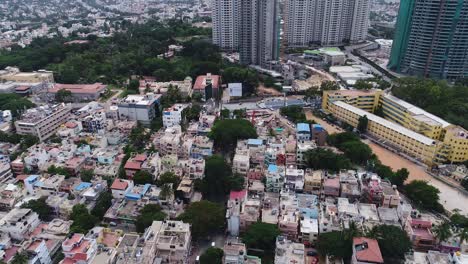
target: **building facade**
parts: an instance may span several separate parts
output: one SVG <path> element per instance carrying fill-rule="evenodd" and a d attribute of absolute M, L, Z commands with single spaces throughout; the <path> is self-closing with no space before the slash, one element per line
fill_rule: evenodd
<path fill-rule="evenodd" d="M 130 95 L 123 99 L 121 101 L 118 105 L 119 119 L 127 119 L 133 121 L 138 121 L 145 125 L 149 125 L 156 115 L 156 107 L 158 107 L 158 103 L 161 95 L 157 95 L 151 93 L 144 95 Z"/>
<path fill-rule="evenodd" d="M 439 0 L 419 0 L 411 1 L 401 1 L 396 27 L 396 31 L 389 63 L 388 67 L 398 72 L 414 75 L 442 79 L 456 79 L 468 76 L 468 25 L 467 21 L 468 11 L 468 1 L 452 0 L 441 1 Z"/>
<path fill-rule="evenodd" d="M 352 121 L 348 115 L 345 119 L 343 110 L 339 110 L 345 107 L 355 113 L 359 112 L 361 116 L 365 115 L 369 118 L 376 120 L 385 125 L 389 130 L 370 131 L 375 127 L 368 125 L 368 131 L 378 138 L 392 139 L 386 142 L 395 147 L 400 148 L 402 144 L 411 144 L 412 140 L 406 137 L 423 139 L 427 142 L 433 141 L 430 147 L 424 151 L 414 149 L 410 152 L 404 152 L 410 155 L 422 160 L 429 164 L 435 163 L 454 162 L 462 162 L 468 159 L 468 131 L 461 127 L 451 124 L 446 121 L 394 96 L 384 93 L 380 90 L 359 91 L 353 90 L 347 90 L 345 91 L 325 91 L 323 95 L 322 108 L 333 114 L 343 121 Z M 378 108 L 382 109 L 383 118 L 371 114 Z M 386 133 L 393 133 L 392 130 L 398 130 L 396 134 L 383 135 Z M 406 134 L 401 137 L 396 135 L 403 133 Z M 340 102 L 337 107 L 337 102 Z"/>
<path fill-rule="evenodd" d="M 47 106 L 43 106 L 32 109 L 27 110 L 27 112 L 23 115 L 21 119 L 15 122 L 16 132 L 22 135 L 32 135 L 38 137 L 41 142 L 55 134 L 60 126 L 69 120 L 71 108 L 71 105 L 60 104 L 59 105 Z"/>
<path fill-rule="evenodd" d="M 370 0 L 288 0 L 286 4 L 285 20 L 286 24 L 285 31 L 287 47 L 306 47 L 312 44 L 327 45 L 341 45 L 345 43 L 358 43 L 366 40 L 367 32 L 369 24 Z"/>
<path fill-rule="evenodd" d="M 279 4 L 277 0 L 240 0 L 241 4 L 240 9 L 240 31 L 239 38 L 240 60 L 241 64 L 248 65 L 258 65 L 264 67 L 270 62 L 278 60 L 279 54 Z"/>
<path fill-rule="evenodd" d="M 213 44 L 217 45 L 221 50 L 230 51 L 234 51 L 238 50 L 239 44 L 240 14 L 239 12 L 240 8 L 240 0 L 218 0 L 212 2 L 213 6 L 212 8 L 213 36 Z"/>

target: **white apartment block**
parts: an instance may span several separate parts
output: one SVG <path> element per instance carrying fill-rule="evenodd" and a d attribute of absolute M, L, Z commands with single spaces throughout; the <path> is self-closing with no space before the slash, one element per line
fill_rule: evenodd
<path fill-rule="evenodd" d="M 181 122 L 183 117 L 182 112 L 189 106 L 185 104 L 174 104 L 174 105 L 168 108 L 164 109 L 163 114 L 163 123 L 164 127 L 171 127 L 175 125 L 180 125 Z"/>
<path fill-rule="evenodd" d="M 0 220 L 0 231 L 4 232 L 9 234 L 11 238 L 18 240 L 22 240 L 40 224 L 38 216 L 39 215 L 30 209 L 16 208 L 12 210 Z"/>
<path fill-rule="evenodd" d="M 0 155 L 0 183 L 4 183 L 12 181 L 14 178 L 13 179 L 13 174 L 11 170 L 10 163 L 10 159 L 6 156 Z"/>
<path fill-rule="evenodd" d="M 15 122 L 16 132 L 22 135 L 32 135 L 38 137 L 41 142 L 45 140 L 55 134 L 60 126 L 69 120 L 70 116 L 71 106 L 64 104 L 60 104 L 56 105 L 41 106 L 33 109 L 28 109 L 21 119 Z"/>
<path fill-rule="evenodd" d="M 239 12 L 241 0 L 217 0 L 212 2 L 212 17 L 213 27 L 212 32 L 213 40 L 213 44 L 217 45 L 221 50 L 230 51 L 234 51 L 238 49 L 239 45 L 240 14 Z"/>
<path fill-rule="evenodd" d="M 285 16 L 285 38 L 289 47 L 306 47 L 311 44 L 330 45 L 341 45 L 347 43 L 359 43 L 366 39 L 369 22 L 370 5 L 369 0 L 287 0 Z"/>
<path fill-rule="evenodd" d="M 144 95 L 130 95 L 120 101 L 118 105 L 118 111 L 120 119 L 127 119 L 133 121 L 138 121 L 145 125 L 149 125 L 154 118 L 155 117 L 157 104 L 161 95 L 157 95 L 150 93 Z"/>

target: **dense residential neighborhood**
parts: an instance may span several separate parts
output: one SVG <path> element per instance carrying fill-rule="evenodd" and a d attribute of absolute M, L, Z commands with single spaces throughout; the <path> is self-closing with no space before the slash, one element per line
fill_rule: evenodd
<path fill-rule="evenodd" d="M 347 263 L 468 264 L 468 125 L 466 69 L 455 66 L 468 61 L 463 42 L 468 1 L 447 1 L 445 6 L 433 1 L 317 0 L 91 0 L 69 1 L 6 0 L 0 4 L 0 262 L 15 264 L 199 264 L 284 264 Z M 417 53 L 415 39 L 428 33 L 415 30 L 423 26 L 431 29 L 439 44 L 450 20 L 450 30 L 459 36 L 446 43 L 445 63 L 439 67 L 438 44 L 424 42 Z M 432 7 L 431 12 L 423 12 L 426 5 Z M 435 13 L 441 18 L 431 23 Z"/>

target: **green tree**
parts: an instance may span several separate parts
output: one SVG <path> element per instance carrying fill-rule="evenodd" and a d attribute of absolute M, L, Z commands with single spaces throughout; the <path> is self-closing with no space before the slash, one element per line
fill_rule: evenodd
<path fill-rule="evenodd" d="M 139 80 L 135 79 L 131 79 L 133 80 L 130 80 L 128 85 L 127 88 L 128 89 L 134 91 L 138 91 L 140 84 Z"/>
<path fill-rule="evenodd" d="M 266 250 L 273 250 L 275 247 L 276 238 L 281 234 L 277 226 L 277 225 L 266 223 L 260 222 L 256 222 L 258 223 L 254 223 L 248 227 L 246 232 L 242 236 L 242 240 L 248 248 Z"/>
<path fill-rule="evenodd" d="M 135 184 L 151 184 L 154 182 L 153 179 L 153 175 L 149 172 L 145 170 L 140 170 L 135 173 L 133 177 L 133 180 Z"/>
<path fill-rule="evenodd" d="M 52 175 L 62 175 L 66 177 L 64 178 L 69 178 L 71 176 L 70 172 L 66 169 L 62 167 L 56 167 L 55 165 L 51 165 L 50 167 L 49 165 L 47 172 Z"/>
<path fill-rule="evenodd" d="M 14 256 L 11 262 L 9 263 L 14 264 L 27 264 L 29 260 L 28 256 L 24 253 L 19 253 L 17 252 Z"/>
<path fill-rule="evenodd" d="M 408 198 L 410 199 L 418 205 L 425 209 L 441 211 L 443 209 L 439 203 L 439 195 L 440 191 L 437 188 L 430 185 L 425 181 L 419 180 L 414 180 L 407 184 L 404 188 Z"/>
<path fill-rule="evenodd" d="M 135 223 L 136 229 L 137 232 L 142 233 L 146 230 L 145 229 L 152 225 L 153 221 L 163 221 L 167 216 L 163 211 L 162 213 L 162 209 L 159 205 L 155 204 L 147 204 L 140 210 L 139 214 L 136 219 Z"/>
<path fill-rule="evenodd" d="M 227 152 L 233 149 L 238 140 L 243 139 L 253 138 L 257 138 L 257 134 L 255 129 L 253 125 L 249 121 L 242 119 L 225 119 L 216 121 L 210 133 L 209 132 L 209 137 L 214 140 L 215 146 L 225 152 Z"/>
<path fill-rule="evenodd" d="M 194 239 L 200 239 L 212 234 L 218 233 L 222 231 L 224 227 L 225 223 L 225 208 L 221 205 L 210 201 L 202 200 L 203 201 L 191 203 L 186 209 L 186 210 L 177 218 L 185 223 L 191 223 L 191 234 Z"/>
<path fill-rule="evenodd" d="M 384 116 L 384 114 L 383 109 L 381 105 L 379 105 L 379 107 L 378 105 L 374 111 L 374 114 L 378 116 L 383 118 Z"/>
<path fill-rule="evenodd" d="M 80 177 L 83 182 L 89 182 L 93 179 L 94 173 L 95 172 L 91 169 L 84 169 L 80 171 Z"/>
<path fill-rule="evenodd" d="M 400 228 L 392 225 L 377 225 L 370 232 L 369 236 L 377 240 L 383 257 L 386 263 L 398 263 L 402 262 L 405 258 L 405 254 L 409 252 L 412 248 L 412 243 L 408 236 L 406 232 Z"/>
<path fill-rule="evenodd" d="M 31 101 L 24 97 L 22 97 L 16 94 L 10 94 L 6 93 L 8 94 L 0 94 L 0 110 L 10 110 L 12 113 L 13 117 L 19 117 L 21 113 L 23 113 L 26 109 L 31 108 L 35 106 Z M 0 54 L 0 58 L 1 60 L 1 56 Z"/>
<path fill-rule="evenodd" d="M 358 122 L 357 130 L 361 133 L 365 133 L 367 131 L 368 123 L 368 119 L 366 115 L 359 117 Z"/>
<path fill-rule="evenodd" d="M 369 81 L 365 80 L 357 80 L 354 86 L 355 89 L 360 90 L 369 90 L 373 88 L 372 82 L 371 84 Z"/>
<path fill-rule="evenodd" d="M 296 123 L 307 122 L 306 116 L 304 112 L 303 107 L 297 106 L 288 106 L 280 109 L 280 113 L 285 116 L 289 119 L 294 123 Z"/>
<path fill-rule="evenodd" d="M 350 142 L 342 143 L 339 149 L 343 151 L 344 152 L 346 157 L 350 159 L 353 162 L 357 164 L 363 165 L 364 164 L 370 159 L 372 155 L 372 151 L 370 147 L 366 144 L 361 142 L 362 141 L 352 141 Z"/>
<path fill-rule="evenodd" d="M 319 234 L 317 245 L 317 250 L 320 255 L 325 256 L 329 256 L 333 257 L 342 258 L 347 261 L 351 258 L 352 252 L 352 239 L 346 238 L 344 232 L 336 231 L 324 233 Z"/>
<path fill-rule="evenodd" d="M 200 264 L 222 264 L 223 262 L 224 251 L 222 249 L 214 247 L 209 247 L 200 257 Z"/>
<path fill-rule="evenodd" d="M 94 216 L 95 216 L 100 220 L 102 220 L 105 214 L 112 204 L 112 194 L 108 192 L 103 192 L 99 197 L 94 208 L 91 210 L 91 214 Z"/>
<path fill-rule="evenodd" d="M 437 239 L 439 243 L 445 242 L 446 241 L 452 236 L 452 232 L 451 225 L 450 223 L 446 221 L 432 228 L 432 231 Z"/>
<path fill-rule="evenodd" d="M 464 242 L 468 241 L 468 227 L 465 227 L 463 228 L 456 234 L 459 239 L 459 243 L 461 246 Z"/>
<path fill-rule="evenodd" d="M 73 222 L 72 227 L 71 225 L 70 231 L 74 233 L 81 233 L 85 234 L 91 229 L 92 229 L 99 220 L 96 216 L 90 214 L 88 210 L 84 204 L 78 204 L 74 206 L 73 205 L 72 212 L 70 218 Z"/>
<path fill-rule="evenodd" d="M 64 89 L 60 89 L 55 95 L 55 100 L 58 102 L 71 102 L 72 100 L 72 92 L 68 90 Z"/>
<path fill-rule="evenodd" d="M 161 187 L 162 186 L 168 184 L 172 184 L 173 188 L 173 190 L 176 190 L 180 182 L 180 178 L 175 174 L 173 172 L 167 171 L 169 172 L 165 172 L 159 176 L 158 180 L 156 182 L 157 186 Z"/>
<path fill-rule="evenodd" d="M 320 90 L 322 91 L 335 90 L 339 90 L 340 88 L 339 84 L 337 82 L 331 81 L 323 81 L 320 86 Z"/>
<path fill-rule="evenodd" d="M 206 158 L 205 165 L 205 176 L 202 181 L 201 185 L 201 189 L 204 196 L 205 197 L 210 200 L 221 200 L 232 190 L 238 190 L 243 189 L 244 182 L 244 178 L 240 176 L 232 174 L 232 170 L 229 164 L 225 160 L 222 156 L 218 155 L 214 155 Z"/>
<path fill-rule="evenodd" d="M 46 199 L 47 198 L 43 197 L 42 198 L 35 200 L 31 200 L 21 206 L 23 208 L 28 208 L 37 213 L 39 217 L 42 221 L 49 221 L 53 217 L 52 212 L 53 214 L 53 209 L 46 203 Z"/>
<path fill-rule="evenodd" d="M 393 174 L 393 177 L 390 178 L 391 183 L 399 187 L 401 187 L 403 186 L 405 181 L 407 180 L 409 176 L 409 171 L 405 168 L 401 168 L 403 169 L 400 169 Z"/>
<path fill-rule="evenodd" d="M 330 150 L 321 148 L 310 150 L 305 153 L 305 159 L 307 168 L 312 168 L 317 170 L 320 169 L 328 170 L 336 172 L 343 169 L 347 169 L 351 168 L 351 164 L 350 160 L 343 155 L 336 154 Z"/>
<path fill-rule="evenodd" d="M 221 115 L 222 119 L 228 119 L 230 116 L 230 110 L 228 109 L 222 109 L 221 111 Z"/>
<path fill-rule="evenodd" d="M 193 121 L 198 121 L 200 114 L 200 113 L 202 109 L 200 105 L 194 105 L 190 107 L 185 108 L 182 114 L 184 117 L 188 122 Z"/>

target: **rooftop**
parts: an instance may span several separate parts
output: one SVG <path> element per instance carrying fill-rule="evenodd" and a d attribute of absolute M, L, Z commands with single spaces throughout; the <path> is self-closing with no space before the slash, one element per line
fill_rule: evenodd
<path fill-rule="evenodd" d="M 359 116 L 366 116 L 371 121 L 375 122 L 392 130 L 398 132 L 411 138 L 426 145 L 432 145 L 436 142 L 432 139 L 417 133 L 402 126 L 370 113 L 358 108 L 341 101 L 336 101 L 332 103 L 356 114 Z"/>
<path fill-rule="evenodd" d="M 374 263 L 384 263 L 382 255 L 379 248 L 378 243 L 375 239 L 373 239 L 362 237 L 358 237 L 353 239 L 353 247 L 355 248 L 356 254 L 356 258 L 358 261 Z"/>
<path fill-rule="evenodd" d="M 56 84 L 51 88 L 48 91 L 51 93 L 55 93 L 63 89 L 69 91 L 73 94 L 89 94 L 102 92 L 102 91 L 108 86 L 101 83 L 96 83 L 92 84 Z"/>
<path fill-rule="evenodd" d="M 206 75 L 202 75 L 198 76 L 195 82 L 193 89 L 196 90 L 202 90 L 210 83 L 212 83 L 212 87 L 215 89 L 218 89 L 220 85 L 220 78 L 222 78 L 218 75 L 214 75 L 208 74 Z"/>

